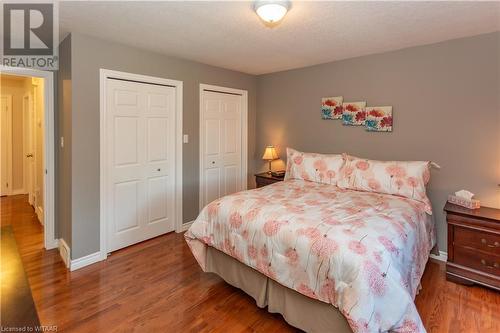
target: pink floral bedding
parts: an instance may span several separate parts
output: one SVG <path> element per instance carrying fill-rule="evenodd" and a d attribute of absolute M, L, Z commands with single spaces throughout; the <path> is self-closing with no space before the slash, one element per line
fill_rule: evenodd
<path fill-rule="evenodd" d="M 335 186 L 299 180 L 289 180 L 253 190 L 241 192 L 221 198 L 207 205 L 185 235 L 187 241 L 200 266 L 205 269 L 206 246 L 211 246 L 235 258 L 287 287 L 307 296 L 336 306 L 347 319 L 354 332 L 394 331 L 399 332 L 426 332 L 413 301 L 431 249 L 435 243 L 435 229 L 421 202 L 390 195 L 339 189 Z"/>

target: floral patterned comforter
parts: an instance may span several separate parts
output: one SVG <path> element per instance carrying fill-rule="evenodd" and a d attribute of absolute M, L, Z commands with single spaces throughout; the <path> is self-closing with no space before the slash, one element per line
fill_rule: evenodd
<path fill-rule="evenodd" d="M 406 198 L 389 195 L 341 189 L 335 186 L 299 180 L 288 180 L 257 189 L 241 192 L 221 198 L 207 205 L 185 235 L 187 241 L 197 261 L 205 269 L 206 246 L 211 246 L 235 258 L 281 284 L 309 297 L 334 305 L 342 312 L 354 332 L 426 332 L 413 301 L 431 249 L 435 243 L 435 229 L 422 203 Z"/>

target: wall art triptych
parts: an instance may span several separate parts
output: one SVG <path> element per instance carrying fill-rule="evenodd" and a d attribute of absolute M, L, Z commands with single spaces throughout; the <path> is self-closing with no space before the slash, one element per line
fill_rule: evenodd
<path fill-rule="evenodd" d="M 321 99 L 321 115 L 323 120 L 342 120 L 343 125 L 350 126 L 365 126 L 366 131 L 377 132 L 392 132 L 393 121 L 392 112 L 392 106 L 367 107 L 365 101 L 359 102 L 344 102 L 342 96 L 335 97 L 325 97 Z"/>

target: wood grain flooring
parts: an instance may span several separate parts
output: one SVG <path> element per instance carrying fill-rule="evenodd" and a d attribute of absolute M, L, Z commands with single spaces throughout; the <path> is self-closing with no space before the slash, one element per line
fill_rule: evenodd
<path fill-rule="evenodd" d="M 1 198 L 1 224 L 12 226 L 30 284 L 37 309 L 42 325 L 57 325 L 59 332 L 290 332 L 297 331 L 285 322 L 280 315 L 269 314 L 265 309 L 259 309 L 251 298 L 239 290 L 230 286 L 213 274 L 203 273 L 192 256 L 181 234 L 171 233 L 113 253 L 107 260 L 72 272 L 67 271 L 56 250 L 43 251 L 43 231 L 25 196 Z M 467 332 L 500 333 L 500 293 L 478 286 L 468 287 L 445 281 L 444 263 L 429 261 L 422 281 L 423 289 L 416 299 L 417 306 L 428 332 Z"/>

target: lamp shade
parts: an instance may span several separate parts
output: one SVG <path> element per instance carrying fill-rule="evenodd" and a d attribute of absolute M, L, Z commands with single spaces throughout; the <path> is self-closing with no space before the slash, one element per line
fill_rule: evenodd
<path fill-rule="evenodd" d="M 279 157 L 274 146 L 267 146 L 262 157 L 263 160 L 274 160 L 279 158 Z"/>

